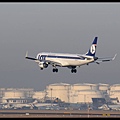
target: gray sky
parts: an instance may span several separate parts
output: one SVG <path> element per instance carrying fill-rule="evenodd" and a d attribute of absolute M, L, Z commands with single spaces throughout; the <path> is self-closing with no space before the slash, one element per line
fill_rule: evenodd
<path fill-rule="evenodd" d="M 99 83 L 116 84 L 120 84 L 120 21 L 120 3 L 57 3 L 1 3 L 0 6 L 0 88 L 5 88 L 9 87 L 16 88 L 33 88 L 36 90 L 44 90 L 46 86 L 50 84 L 55 83 L 63 82 L 71 84 L 82 83 Z M 114 56 L 117 52 L 117 56 L 115 60 L 111 62 L 102 63 L 99 65 L 95 64 L 91 64 L 88 66 L 82 66 L 76 69 L 79 71 L 75 74 L 72 74 L 68 68 L 60 68 L 58 73 L 52 73 L 52 67 L 50 66 L 42 71 L 40 69 L 38 65 L 33 61 L 25 59 L 26 50 L 28 51 L 28 55 L 34 57 L 40 52 L 48 52 L 73 53 L 71 54 L 78 53 L 83 54 L 87 52 L 95 36 L 98 36 L 98 44 L 97 49 L 96 56 L 101 57 L 109 57 Z"/>

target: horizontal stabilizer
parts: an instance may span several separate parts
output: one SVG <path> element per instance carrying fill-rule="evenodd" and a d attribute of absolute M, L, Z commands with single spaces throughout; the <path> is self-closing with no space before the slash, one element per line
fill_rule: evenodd
<path fill-rule="evenodd" d="M 98 58 L 95 62 L 95 63 L 100 64 L 101 62 L 105 62 L 114 60 L 115 59 L 117 54 L 115 54 L 114 57 L 111 57 L 107 58 L 109 57 L 105 58 Z"/>

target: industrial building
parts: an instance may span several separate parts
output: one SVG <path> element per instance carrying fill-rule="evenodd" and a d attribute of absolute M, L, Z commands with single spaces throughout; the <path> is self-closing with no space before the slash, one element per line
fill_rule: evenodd
<path fill-rule="evenodd" d="M 54 101 L 61 101 L 64 103 L 83 104 L 91 104 L 94 102 L 97 104 L 98 101 L 104 101 L 104 103 L 107 102 L 118 103 L 120 100 L 120 84 L 114 84 L 112 85 L 100 83 L 96 84 L 88 83 L 78 83 L 74 84 L 62 83 L 55 83 L 47 85 L 43 91 L 34 91 L 34 89 L 32 88 L 0 88 L 0 103 L 15 103 L 22 104 L 33 103 L 36 101 L 40 103 L 42 102 L 43 103 L 47 101 L 49 101 L 49 103 L 52 103 Z"/>
<path fill-rule="evenodd" d="M 46 91 L 48 94 L 47 93 L 48 97 L 56 98 L 54 97 L 56 97 L 61 99 L 62 101 L 70 103 L 92 103 L 92 98 L 104 98 L 104 96 L 102 92 L 98 89 L 98 85 L 97 84 L 83 83 L 79 83 L 71 85 L 66 83 L 54 83 L 56 84 L 51 84 L 46 87 Z"/>
<path fill-rule="evenodd" d="M 30 88 L 1 88 L 0 90 L 1 102 L 4 103 L 26 103 L 33 102 L 32 98 L 33 99 L 32 97 L 34 93 L 34 89 Z"/>

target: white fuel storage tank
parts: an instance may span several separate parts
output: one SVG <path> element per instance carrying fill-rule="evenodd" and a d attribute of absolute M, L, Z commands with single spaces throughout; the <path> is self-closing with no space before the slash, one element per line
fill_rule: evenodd
<path fill-rule="evenodd" d="M 108 84 L 98 83 L 98 89 L 101 91 L 105 91 L 109 90 L 110 85 Z"/>
<path fill-rule="evenodd" d="M 73 103 L 92 103 L 92 101 L 93 103 L 92 98 L 104 98 L 103 94 L 99 91 L 97 90 L 79 90 L 74 92 L 73 91 L 73 95 L 72 93 L 70 97 L 70 102 Z"/>
<path fill-rule="evenodd" d="M 97 84 L 85 83 L 76 83 L 78 84 L 73 84 L 72 86 L 72 90 L 98 90 L 98 85 Z"/>
<path fill-rule="evenodd" d="M 71 87 L 70 98 L 70 102 L 73 103 L 89 103 L 87 102 L 92 103 L 92 98 L 103 98 L 104 97 L 102 93 L 100 92 L 98 88 L 98 84 L 84 83 L 76 83 L 78 84 L 73 84 Z"/>
<path fill-rule="evenodd" d="M 33 95 L 33 98 L 40 99 L 44 99 L 46 95 L 46 92 L 44 91 L 35 91 Z"/>
<path fill-rule="evenodd" d="M 10 98 L 24 98 L 25 96 L 23 91 L 5 91 L 4 93 L 4 97 L 2 97 L 7 99 Z"/>
<path fill-rule="evenodd" d="M 117 98 L 120 103 L 120 84 L 114 84 L 110 86 L 109 94 L 110 98 Z"/>
<path fill-rule="evenodd" d="M 53 99 L 56 98 L 58 98 L 65 102 L 69 102 L 69 94 L 71 87 L 71 85 L 66 83 L 53 83 L 55 84 L 51 84 L 46 87 L 47 96 Z"/>

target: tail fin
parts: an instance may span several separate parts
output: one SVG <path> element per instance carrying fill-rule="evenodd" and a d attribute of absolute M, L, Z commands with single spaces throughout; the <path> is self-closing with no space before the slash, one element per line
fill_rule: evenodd
<path fill-rule="evenodd" d="M 86 54 L 86 55 L 90 56 L 94 56 L 95 57 L 96 50 L 97 42 L 98 37 L 95 37 L 93 42 L 89 50 Z"/>

